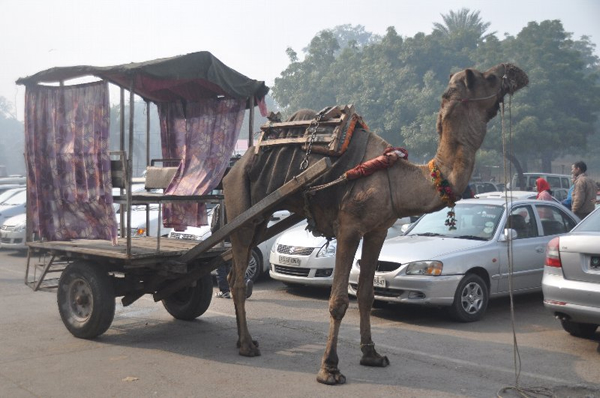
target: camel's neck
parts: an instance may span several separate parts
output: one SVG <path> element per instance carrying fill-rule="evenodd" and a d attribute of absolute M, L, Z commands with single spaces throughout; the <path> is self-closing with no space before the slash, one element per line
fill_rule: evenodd
<path fill-rule="evenodd" d="M 455 195 L 461 195 L 466 188 L 471 177 L 475 163 L 476 153 L 482 143 L 486 133 L 487 121 L 477 113 L 464 109 L 454 110 L 464 114 L 457 116 L 442 119 L 441 127 L 442 129 L 439 147 L 434 157 L 434 161 L 441 172 L 444 178 L 448 180 Z"/>

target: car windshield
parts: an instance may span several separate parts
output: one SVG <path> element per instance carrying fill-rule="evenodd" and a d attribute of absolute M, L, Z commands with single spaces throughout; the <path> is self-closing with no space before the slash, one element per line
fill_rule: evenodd
<path fill-rule="evenodd" d="M 433 213 L 424 215 L 408 233 L 407 235 L 433 236 L 441 236 L 462 239 L 485 240 L 489 240 L 493 237 L 504 210 L 504 206 L 482 204 L 474 202 L 464 202 L 456 205 L 454 209 L 456 221 L 456 229 L 451 230 L 445 223 L 448 217 L 448 207 Z"/>
<path fill-rule="evenodd" d="M 572 231 L 575 232 L 600 232 L 600 210 L 596 210 L 593 212 L 576 226 Z"/>
<path fill-rule="evenodd" d="M 23 190 L 10 197 L 1 203 L 4 205 L 20 205 L 25 203 L 26 201 L 26 192 L 27 191 Z"/>

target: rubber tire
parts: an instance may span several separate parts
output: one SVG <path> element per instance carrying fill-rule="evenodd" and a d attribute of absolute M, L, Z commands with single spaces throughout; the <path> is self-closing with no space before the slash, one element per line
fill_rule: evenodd
<path fill-rule="evenodd" d="M 63 323 L 73 336 L 84 339 L 92 339 L 104 333 L 110 326 L 114 318 L 115 310 L 115 298 L 114 285 L 108 273 L 100 268 L 97 264 L 80 261 L 69 264 L 62 273 L 58 283 L 57 300 L 59 312 Z M 74 295 L 79 292 L 81 299 L 87 301 L 83 303 L 76 303 Z"/>
<path fill-rule="evenodd" d="M 472 322 L 480 320 L 485 315 L 489 300 L 489 293 L 487 285 L 481 277 L 475 274 L 466 274 L 459 284 L 456 291 L 453 304 L 450 309 L 450 313 L 455 320 L 461 322 Z M 464 294 L 468 294 L 469 292 L 473 292 L 479 297 L 480 303 L 474 305 L 477 307 L 476 312 L 472 312 L 464 308 L 462 298 Z"/>
<path fill-rule="evenodd" d="M 167 312 L 172 315 L 175 319 L 189 321 L 193 320 L 205 313 L 211 303 L 213 290 L 213 284 L 211 275 L 210 274 L 203 277 L 196 282 L 195 286 L 191 286 L 183 289 L 162 300 L 163 305 Z"/>
<path fill-rule="evenodd" d="M 263 266 L 263 262 L 262 255 L 258 249 L 253 249 L 251 253 L 251 258 L 250 258 L 248 266 L 246 270 L 245 277 L 246 280 L 251 279 L 254 283 L 259 279 L 262 274 Z"/>
<path fill-rule="evenodd" d="M 598 326 L 594 324 L 580 323 L 567 320 L 561 320 L 561 324 L 564 330 L 573 336 L 583 338 L 591 338 L 594 336 Z"/>

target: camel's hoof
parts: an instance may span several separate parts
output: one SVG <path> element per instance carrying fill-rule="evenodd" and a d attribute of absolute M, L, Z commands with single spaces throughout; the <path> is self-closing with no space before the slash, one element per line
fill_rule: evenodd
<path fill-rule="evenodd" d="M 317 376 L 317 381 L 324 384 L 328 385 L 345 384 L 346 380 L 345 376 L 340 373 L 338 369 L 334 370 L 321 369 Z"/>
<path fill-rule="evenodd" d="M 391 364 L 390 363 L 389 359 L 385 356 L 381 356 L 377 354 L 376 356 L 363 356 L 360 362 L 360 364 L 364 366 L 379 367 L 386 367 Z"/>
<path fill-rule="evenodd" d="M 253 345 L 258 348 L 259 346 L 259 344 L 257 340 L 252 340 Z M 241 344 L 239 340 L 238 340 L 236 344 L 237 348 L 240 348 L 241 346 Z"/>
<path fill-rule="evenodd" d="M 253 340 L 252 339 L 252 344 L 250 344 L 250 346 L 243 345 L 238 341 L 237 345 L 239 349 L 239 354 L 243 356 L 250 357 L 262 356 L 261 355 L 261 353 L 258 347 L 258 342 Z"/>

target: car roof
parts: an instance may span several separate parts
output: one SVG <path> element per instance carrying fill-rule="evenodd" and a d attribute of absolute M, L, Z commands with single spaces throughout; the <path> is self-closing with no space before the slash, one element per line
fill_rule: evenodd
<path fill-rule="evenodd" d="M 500 196 L 486 196 L 486 194 L 482 194 L 474 198 L 467 199 L 463 199 L 457 202 L 456 205 L 467 204 L 471 204 L 475 203 L 480 204 L 499 205 L 500 206 L 504 205 L 507 199 L 509 200 L 509 204 L 515 205 L 520 204 L 542 204 L 546 205 L 549 204 L 558 205 L 558 203 L 554 201 L 542 201 L 537 199 L 533 199 L 519 198 L 514 196 L 510 196 L 506 199 L 504 195 Z M 532 191 L 527 193 L 532 194 Z"/>
<path fill-rule="evenodd" d="M 510 191 L 496 191 L 477 194 L 476 193 L 475 197 L 480 199 L 485 198 L 499 198 L 503 199 L 506 197 L 514 199 L 512 200 L 519 199 L 535 199 L 537 193 L 532 191 L 520 191 L 512 190 Z"/>

